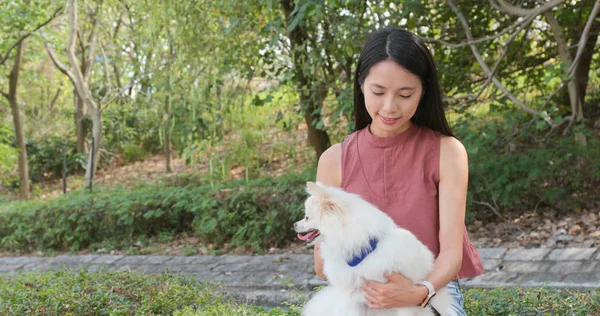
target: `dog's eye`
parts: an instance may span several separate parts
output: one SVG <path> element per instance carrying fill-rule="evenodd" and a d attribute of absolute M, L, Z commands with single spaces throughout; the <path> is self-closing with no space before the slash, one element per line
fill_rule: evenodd
<path fill-rule="evenodd" d="M 308 220 L 309 219 L 307 215 L 305 218 L 305 220 Z"/>

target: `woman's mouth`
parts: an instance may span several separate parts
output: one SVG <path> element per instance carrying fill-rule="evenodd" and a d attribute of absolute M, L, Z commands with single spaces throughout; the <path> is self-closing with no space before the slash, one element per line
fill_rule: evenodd
<path fill-rule="evenodd" d="M 391 125 L 397 122 L 400 118 L 389 118 L 379 115 L 379 117 L 383 124 Z"/>

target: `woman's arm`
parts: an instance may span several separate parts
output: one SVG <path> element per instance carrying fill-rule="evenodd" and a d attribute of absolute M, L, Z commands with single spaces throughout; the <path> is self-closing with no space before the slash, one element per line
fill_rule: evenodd
<path fill-rule="evenodd" d="M 340 144 L 333 145 L 324 152 L 319 159 L 317 170 L 316 181 L 319 181 L 327 185 L 340 187 L 341 183 L 341 159 L 342 149 Z M 320 243 L 316 242 L 314 249 L 314 253 L 315 271 L 320 278 L 325 281 L 326 278 L 323 272 L 323 260 L 320 253 Z"/>
<path fill-rule="evenodd" d="M 437 289 L 442 288 L 455 278 L 460 269 L 462 260 L 463 238 L 468 180 L 468 160 L 467 153 L 462 143 L 455 138 L 442 136 L 440 152 L 439 207 L 439 215 L 440 229 L 439 234 L 440 252 L 435 262 L 433 271 L 425 278 Z"/>

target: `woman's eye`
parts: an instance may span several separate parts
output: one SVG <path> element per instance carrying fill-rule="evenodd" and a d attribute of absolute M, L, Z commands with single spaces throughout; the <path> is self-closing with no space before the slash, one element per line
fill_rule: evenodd
<path fill-rule="evenodd" d="M 411 97 L 412 95 L 407 96 L 401 95 L 399 96 L 406 99 L 407 99 Z"/>
<path fill-rule="evenodd" d="M 374 95 L 380 96 L 384 94 L 385 93 L 377 93 L 373 92 Z"/>

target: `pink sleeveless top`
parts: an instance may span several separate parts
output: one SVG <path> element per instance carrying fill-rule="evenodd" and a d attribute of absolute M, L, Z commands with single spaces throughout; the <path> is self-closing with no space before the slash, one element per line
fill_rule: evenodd
<path fill-rule="evenodd" d="M 410 231 L 434 253 L 436 258 L 440 253 L 439 235 L 439 211 L 438 190 L 441 134 L 428 128 L 412 124 L 407 131 L 395 136 L 382 138 L 374 136 L 367 127 L 345 137 L 342 147 L 342 179 L 341 188 L 349 192 L 357 194 L 389 215 L 397 225 Z M 457 278 L 474 277 L 484 272 L 479 255 L 468 237 L 466 227 L 463 223 L 464 231 L 462 264 Z"/>

